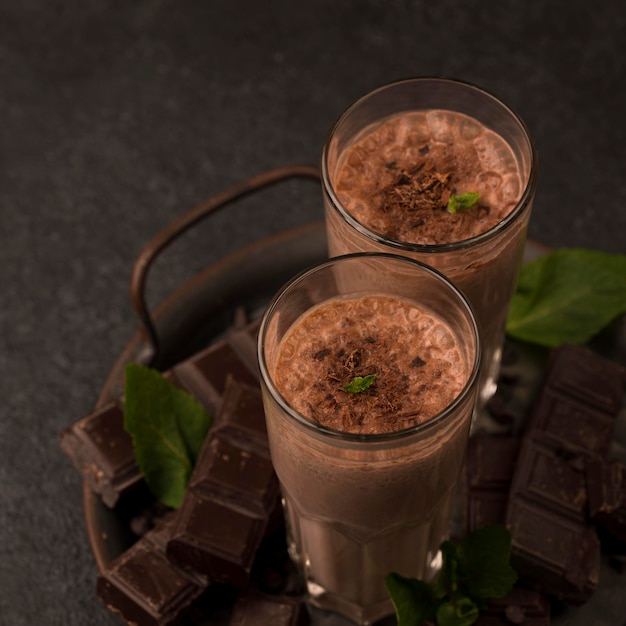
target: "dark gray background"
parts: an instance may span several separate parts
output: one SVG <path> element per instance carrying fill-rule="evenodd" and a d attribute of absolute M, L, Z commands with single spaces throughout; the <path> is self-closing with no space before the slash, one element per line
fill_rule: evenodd
<path fill-rule="evenodd" d="M 473 81 L 503 99 L 527 121 L 539 150 L 540 174 L 530 236 L 552 246 L 578 246 L 626 253 L 626 17 L 622 0 L 603 2 L 502 0 L 498 2 L 343 0 L 325 1 L 175 0 L 49 2 L 4 0 L 0 7 L 0 365 L 0 623 L 7 626 L 113 624 L 120 622 L 100 606 L 94 595 L 95 568 L 84 529 L 80 478 L 58 448 L 57 435 L 63 427 L 91 411 L 109 370 L 137 327 L 128 300 L 128 280 L 134 259 L 147 241 L 182 212 L 226 186 L 272 167 L 294 162 L 317 164 L 325 133 L 345 107 L 368 90 L 392 80 L 421 75 L 439 75 Z M 174 247 L 156 267 L 149 298 L 155 303 L 188 277 L 222 255 L 267 234 L 322 217 L 319 189 L 293 184 L 269 194 L 261 207 L 244 206 L 219 215 Z"/>

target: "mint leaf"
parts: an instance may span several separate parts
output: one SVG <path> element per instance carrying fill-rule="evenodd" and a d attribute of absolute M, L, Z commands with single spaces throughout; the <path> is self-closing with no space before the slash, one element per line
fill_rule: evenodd
<path fill-rule="evenodd" d="M 532 261 L 522 267 L 516 291 L 510 304 L 506 330 L 511 337 L 549 347 L 556 347 L 563 343 L 584 344 L 613 320 L 626 311 L 626 255 L 610 254 L 585 249 L 563 248 Z"/>
<path fill-rule="evenodd" d="M 458 584 L 470 598 L 477 599 L 500 598 L 508 593 L 517 579 L 517 575 L 510 565 L 511 534 L 503 525 L 494 524 L 479 529 L 471 533 L 457 547 L 457 567 L 456 571 Z"/>
<path fill-rule="evenodd" d="M 479 610 L 476 604 L 470 598 L 462 597 L 455 602 L 451 601 L 443 603 L 437 610 L 436 618 L 438 626 L 469 626 L 477 620 L 479 615 Z"/>
<path fill-rule="evenodd" d="M 518 576 L 510 565 L 511 534 L 503 525 L 492 525 L 476 530 L 459 543 L 446 541 L 441 544 L 442 566 L 434 581 L 430 583 L 420 580 L 403 577 L 396 573 L 389 574 L 385 580 L 388 593 L 394 606 L 399 626 L 419 626 L 427 620 L 435 620 L 439 626 L 469 626 L 476 621 L 485 600 L 504 596 L 510 591 Z"/>
<path fill-rule="evenodd" d="M 161 502 L 173 508 L 178 508 L 182 501 L 190 475 L 211 422 L 211 417 L 195 398 L 183 390 L 176 387 L 156 370 L 136 364 L 128 364 L 125 369 L 125 408 L 124 427 L 132 436 L 137 463 L 150 489 Z"/>
<path fill-rule="evenodd" d="M 348 384 L 343 387 L 344 391 L 351 393 L 360 393 L 366 390 L 372 385 L 376 378 L 376 374 L 371 374 L 364 377 L 357 376 Z"/>
<path fill-rule="evenodd" d="M 448 211 L 453 214 L 465 211 L 473 206 L 479 200 L 479 194 L 474 192 L 467 192 L 459 195 L 452 194 L 449 199 L 447 207 Z"/>
<path fill-rule="evenodd" d="M 441 544 L 440 548 L 442 555 L 442 565 L 438 574 L 433 583 L 434 594 L 437 599 L 442 599 L 455 593 L 458 588 L 457 580 L 458 580 L 457 572 L 458 558 L 457 552 L 458 548 L 456 544 L 450 541 L 446 541 Z"/>
<path fill-rule="evenodd" d="M 432 594 L 431 586 L 424 581 L 404 577 L 396 573 L 390 573 L 385 580 L 386 587 L 395 610 L 398 626 L 419 626 L 428 620 L 434 619 L 436 614 L 436 604 Z"/>

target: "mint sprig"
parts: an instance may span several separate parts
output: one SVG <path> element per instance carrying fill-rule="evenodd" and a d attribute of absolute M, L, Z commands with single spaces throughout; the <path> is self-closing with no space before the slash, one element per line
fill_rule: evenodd
<path fill-rule="evenodd" d="M 442 565 L 437 577 L 430 583 L 392 573 L 386 577 L 386 587 L 395 609 L 398 626 L 420 626 L 429 620 L 434 621 L 440 626 L 471 626 L 478 617 L 480 607 L 489 599 L 500 598 L 508 593 L 518 577 L 510 565 L 511 534 L 504 526 L 495 524 L 478 529 L 458 543 L 447 541 L 441 545 Z"/>
<path fill-rule="evenodd" d="M 449 199 L 447 206 L 448 211 L 453 214 L 465 211 L 472 207 L 479 199 L 479 193 L 471 192 L 464 192 L 466 193 L 455 195 L 457 194 L 452 194 Z"/>
<path fill-rule="evenodd" d="M 175 386 L 158 371 L 138 364 L 128 364 L 125 369 L 125 388 L 124 427 L 132 436 L 136 461 L 150 489 L 161 502 L 173 508 L 178 508 L 182 502 L 187 484 L 212 419 L 201 404 L 191 395 Z"/>
<path fill-rule="evenodd" d="M 626 255 L 604 253 L 586 249 L 562 248 L 527 263 L 521 269 L 516 291 L 510 303 L 506 329 L 510 337 L 548 347 L 556 347 L 564 343 L 584 344 L 617 317 L 626 311 Z"/>
<path fill-rule="evenodd" d="M 354 377 L 352 381 L 348 384 L 343 386 L 344 391 L 351 393 L 360 393 L 364 391 L 370 387 L 374 382 L 376 378 L 376 374 L 371 374 L 364 377 L 358 376 Z"/>

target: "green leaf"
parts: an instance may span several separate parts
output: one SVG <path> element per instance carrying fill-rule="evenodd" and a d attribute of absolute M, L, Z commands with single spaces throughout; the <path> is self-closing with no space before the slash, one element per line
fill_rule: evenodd
<path fill-rule="evenodd" d="M 396 573 L 391 573 L 385 577 L 386 588 L 395 610 L 398 626 L 420 626 L 428 620 L 434 619 L 436 612 L 436 604 L 432 594 L 431 586 L 424 581 L 404 577 Z"/>
<path fill-rule="evenodd" d="M 511 534 L 503 525 L 490 525 L 474 531 L 458 544 L 447 540 L 441 544 L 442 566 L 434 582 L 430 584 L 421 580 L 405 578 L 394 572 L 386 577 L 386 587 L 395 609 L 399 626 L 419 626 L 427 620 L 436 620 L 439 626 L 469 626 L 475 622 L 486 599 L 502 597 L 510 591 L 518 576 L 510 565 Z"/>
<path fill-rule="evenodd" d="M 517 579 L 517 575 L 510 563 L 511 534 L 503 525 L 493 524 L 479 529 L 473 532 L 460 542 L 457 549 L 457 581 L 459 586 L 465 594 L 475 600 L 502 597 L 508 593 Z"/>
<path fill-rule="evenodd" d="M 516 292 L 511 301 L 507 323 L 507 332 L 511 337 L 549 347 L 556 347 L 563 343 L 584 344 L 618 316 L 626 311 L 626 255 L 608 254 L 588 249 L 560 249 L 526 264 L 522 267 Z"/>
<path fill-rule="evenodd" d="M 457 571 L 458 558 L 457 551 L 457 545 L 450 541 L 446 541 L 441 544 L 440 548 L 442 555 L 442 565 L 433 584 L 433 590 L 435 597 L 439 600 L 449 596 L 456 592 L 458 588 L 457 581 L 458 580 Z"/>
<path fill-rule="evenodd" d="M 470 598 L 462 597 L 454 601 L 445 602 L 438 608 L 436 617 L 438 626 L 469 626 L 477 620 L 479 615 L 479 610 L 475 603 Z"/>
<path fill-rule="evenodd" d="M 360 393 L 366 390 L 372 385 L 376 378 L 376 374 L 371 374 L 364 377 L 357 376 L 348 384 L 343 387 L 344 391 L 351 393 Z"/>
<path fill-rule="evenodd" d="M 479 200 L 479 194 L 474 192 L 467 192 L 459 195 L 452 194 L 449 199 L 447 207 L 449 212 L 453 214 L 465 211 L 473 206 Z"/>
<path fill-rule="evenodd" d="M 170 507 L 178 508 L 182 501 L 190 475 L 211 422 L 211 417 L 195 398 L 183 390 L 176 387 L 156 370 L 136 364 L 128 364 L 125 369 L 125 428 L 132 436 L 137 463 L 150 489 L 159 500 Z"/>

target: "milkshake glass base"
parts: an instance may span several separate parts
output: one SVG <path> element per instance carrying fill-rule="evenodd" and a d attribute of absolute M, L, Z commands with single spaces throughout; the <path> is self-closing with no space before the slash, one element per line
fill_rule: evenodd
<path fill-rule="evenodd" d="M 394 609 L 390 600 L 385 601 L 365 607 L 352 604 L 342 598 L 326 592 L 323 588 L 311 581 L 307 586 L 310 604 L 315 607 L 324 610 L 340 614 L 358 624 L 362 626 L 368 626 L 388 616 L 393 615 Z"/>

